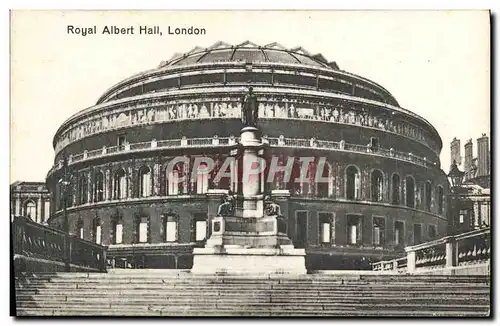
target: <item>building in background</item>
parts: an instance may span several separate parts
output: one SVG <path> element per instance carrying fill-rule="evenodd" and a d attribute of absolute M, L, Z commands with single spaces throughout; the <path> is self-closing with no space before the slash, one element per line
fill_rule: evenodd
<path fill-rule="evenodd" d="M 481 137 L 477 139 L 477 157 L 473 157 L 473 143 L 471 138 L 464 144 L 464 177 L 461 186 L 457 189 L 458 193 L 455 214 L 450 219 L 454 219 L 455 233 L 463 232 L 486 227 L 490 227 L 491 219 L 491 198 L 490 194 L 491 172 L 489 138 L 484 132 Z M 450 148 L 452 161 L 461 155 L 459 151 L 457 155 L 457 145 L 461 142 L 455 138 L 450 144 Z"/>
<path fill-rule="evenodd" d="M 44 182 L 25 182 L 17 181 L 10 185 L 11 211 L 11 216 L 25 216 L 39 223 L 46 223 L 50 214 L 50 194 Z"/>

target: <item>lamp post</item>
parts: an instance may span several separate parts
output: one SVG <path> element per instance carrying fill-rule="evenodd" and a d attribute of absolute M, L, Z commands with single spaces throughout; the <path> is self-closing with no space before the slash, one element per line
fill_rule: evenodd
<path fill-rule="evenodd" d="M 67 213 L 67 204 L 68 190 L 71 183 L 68 173 L 68 161 L 67 157 L 65 153 L 63 153 L 63 173 L 62 177 L 59 181 L 61 186 L 61 190 L 63 205 L 63 229 L 65 233 L 64 238 L 65 269 L 67 273 L 70 271 L 70 261 L 69 238 L 69 225 Z"/>
<path fill-rule="evenodd" d="M 462 183 L 465 172 L 459 170 L 455 160 L 454 160 L 450 167 L 450 170 L 447 176 L 451 184 L 451 204 L 452 208 L 450 211 L 449 232 L 448 230 L 449 235 L 455 234 L 457 230 L 456 227 L 456 221 L 459 216 L 460 212 L 460 195 Z"/>

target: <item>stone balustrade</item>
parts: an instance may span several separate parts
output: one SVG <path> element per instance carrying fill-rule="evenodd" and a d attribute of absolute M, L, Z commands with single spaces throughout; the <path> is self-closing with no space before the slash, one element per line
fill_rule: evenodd
<path fill-rule="evenodd" d="M 272 147 L 312 148 L 328 150 L 344 151 L 375 155 L 396 159 L 408 162 L 428 168 L 437 167 L 437 163 L 423 157 L 419 157 L 411 153 L 396 151 L 394 149 L 374 148 L 368 145 L 349 144 L 342 140 L 338 142 L 334 141 L 312 139 L 300 139 L 280 137 L 270 137 L 264 136 L 265 141 Z M 86 160 L 126 152 L 136 152 L 170 148 L 171 149 L 222 147 L 229 147 L 237 144 L 237 138 L 233 136 L 227 137 L 214 137 L 210 138 L 186 138 L 145 142 L 128 144 L 124 146 L 113 146 L 72 155 L 72 159 L 70 165 Z M 62 167 L 62 159 L 49 170 L 49 175 Z"/>
<path fill-rule="evenodd" d="M 16 267 L 22 271 L 30 261 L 40 262 L 47 262 L 47 264 L 55 264 L 61 266 L 68 264 L 72 270 L 102 271 L 106 271 L 106 248 L 98 244 L 81 239 L 73 235 L 64 232 L 35 222 L 23 216 L 15 216 L 12 222 L 12 233 L 14 259 L 16 263 Z M 45 271 L 41 265 L 37 265 L 40 270 L 34 270 L 41 272 Z"/>
<path fill-rule="evenodd" d="M 491 254 L 491 232 L 490 228 L 476 230 L 453 236 L 448 236 L 440 239 L 404 248 L 406 252 L 406 257 L 385 261 L 380 261 L 372 264 L 373 271 L 393 271 L 409 273 L 415 273 L 431 269 L 446 268 L 451 268 L 459 266 L 479 264 L 490 260 Z"/>

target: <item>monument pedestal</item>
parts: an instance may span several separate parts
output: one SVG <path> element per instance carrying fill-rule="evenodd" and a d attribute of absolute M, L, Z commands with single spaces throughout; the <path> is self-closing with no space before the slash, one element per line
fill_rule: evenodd
<path fill-rule="evenodd" d="M 216 213 L 216 206 L 221 197 L 221 191 L 209 191 L 209 221 L 212 232 L 204 248 L 193 248 L 193 267 L 190 272 L 197 274 L 292 274 L 305 274 L 305 249 L 295 249 L 287 234 L 287 224 L 285 218 L 281 216 L 279 207 L 269 202 L 271 209 L 267 210 L 263 191 L 264 173 L 255 173 L 260 166 L 266 145 L 261 140 L 258 129 L 251 124 L 241 129 L 238 151 L 238 158 L 242 164 L 242 174 L 238 180 L 241 187 L 233 201 L 233 208 L 228 212 L 227 208 L 230 201 L 222 203 Z M 278 197 L 283 198 L 288 196 L 281 191 Z M 255 101 L 252 108 L 257 111 L 257 105 Z M 246 115 L 247 122 L 253 115 Z"/>

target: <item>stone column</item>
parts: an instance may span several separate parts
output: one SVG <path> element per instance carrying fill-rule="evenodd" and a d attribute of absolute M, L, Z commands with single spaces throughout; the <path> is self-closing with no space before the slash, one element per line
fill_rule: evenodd
<path fill-rule="evenodd" d="M 89 172 L 87 175 L 87 199 L 88 197 L 87 202 L 90 203 L 92 202 L 92 188 L 93 190 L 92 183 L 92 172 Z"/>
<path fill-rule="evenodd" d="M 411 250 L 407 251 L 407 273 L 414 273 L 416 268 L 416 253 L 414 250 L 410 249 Z"/>
<path fill-rule="evenodd" d="M 73 178 L 74 181 L 71 185 L 72 190 L 73 188 L 72 195 L 72 206 L 74 206 L 80 204 L 78 200 L 79 198 L 79 192 L 80 190 L 78 184 L 78 179 L 75 175 Z"/>
<path fill-rule="evenodd" d="M 477 201 L 475 201 L 474 204 L 474 210 L 474 228 L 479 228 L 480 224 L 479 206 L 479 202 Z"/>
<path fill-rule="evenodd" d="M 154 163 L 153 172 L 153 196 L 158 196 L 160 193 L 160 166 L 158 162 Z"/>
<path fill-rule="evenodd" d="M 131 198 L 133 197 L 134 183 L 135 185 L 134 178 L 134 172 L 132 167 L 128 167 L 126 174 L 127 188 L 127 194 L 126 198 Z"/>
<path fill-rule="evenodd" d="M 21 215 L 21 200 L 20 195 L 15 198 L 15 215 Z"/>
<path fill-rule="evenodd" d="M 390 202 L 390 175 L 387 173 L 383 173 L 383 196 L 382 201 L 385 202 Z"/>
<path fill-rule="evenodd" d="M 446 266 L 447 268 L 457 266 L 457 249 L 455 239 L 452 237 L 447 237 L 445 238 L 446 244 Z"/>
<path fill-rule="evenodd" d="M 110 184 L 111 184 L 110 176 L 111 172 L 109 167 L 105 169 L 104 176 L 104 181 L 103 179 L 104 185 L 103 189 L 104 193 L 103 196 L 103 200 L 110 200 L 112 197 L 111 188 Z"/>
<path fill-rule="evenodd" d="M 37 214 L 36 221 L 39 223 L 43 222 L 42 221 L 42 196 L 41 193 L 38 199 L 37 206 Z"/>

